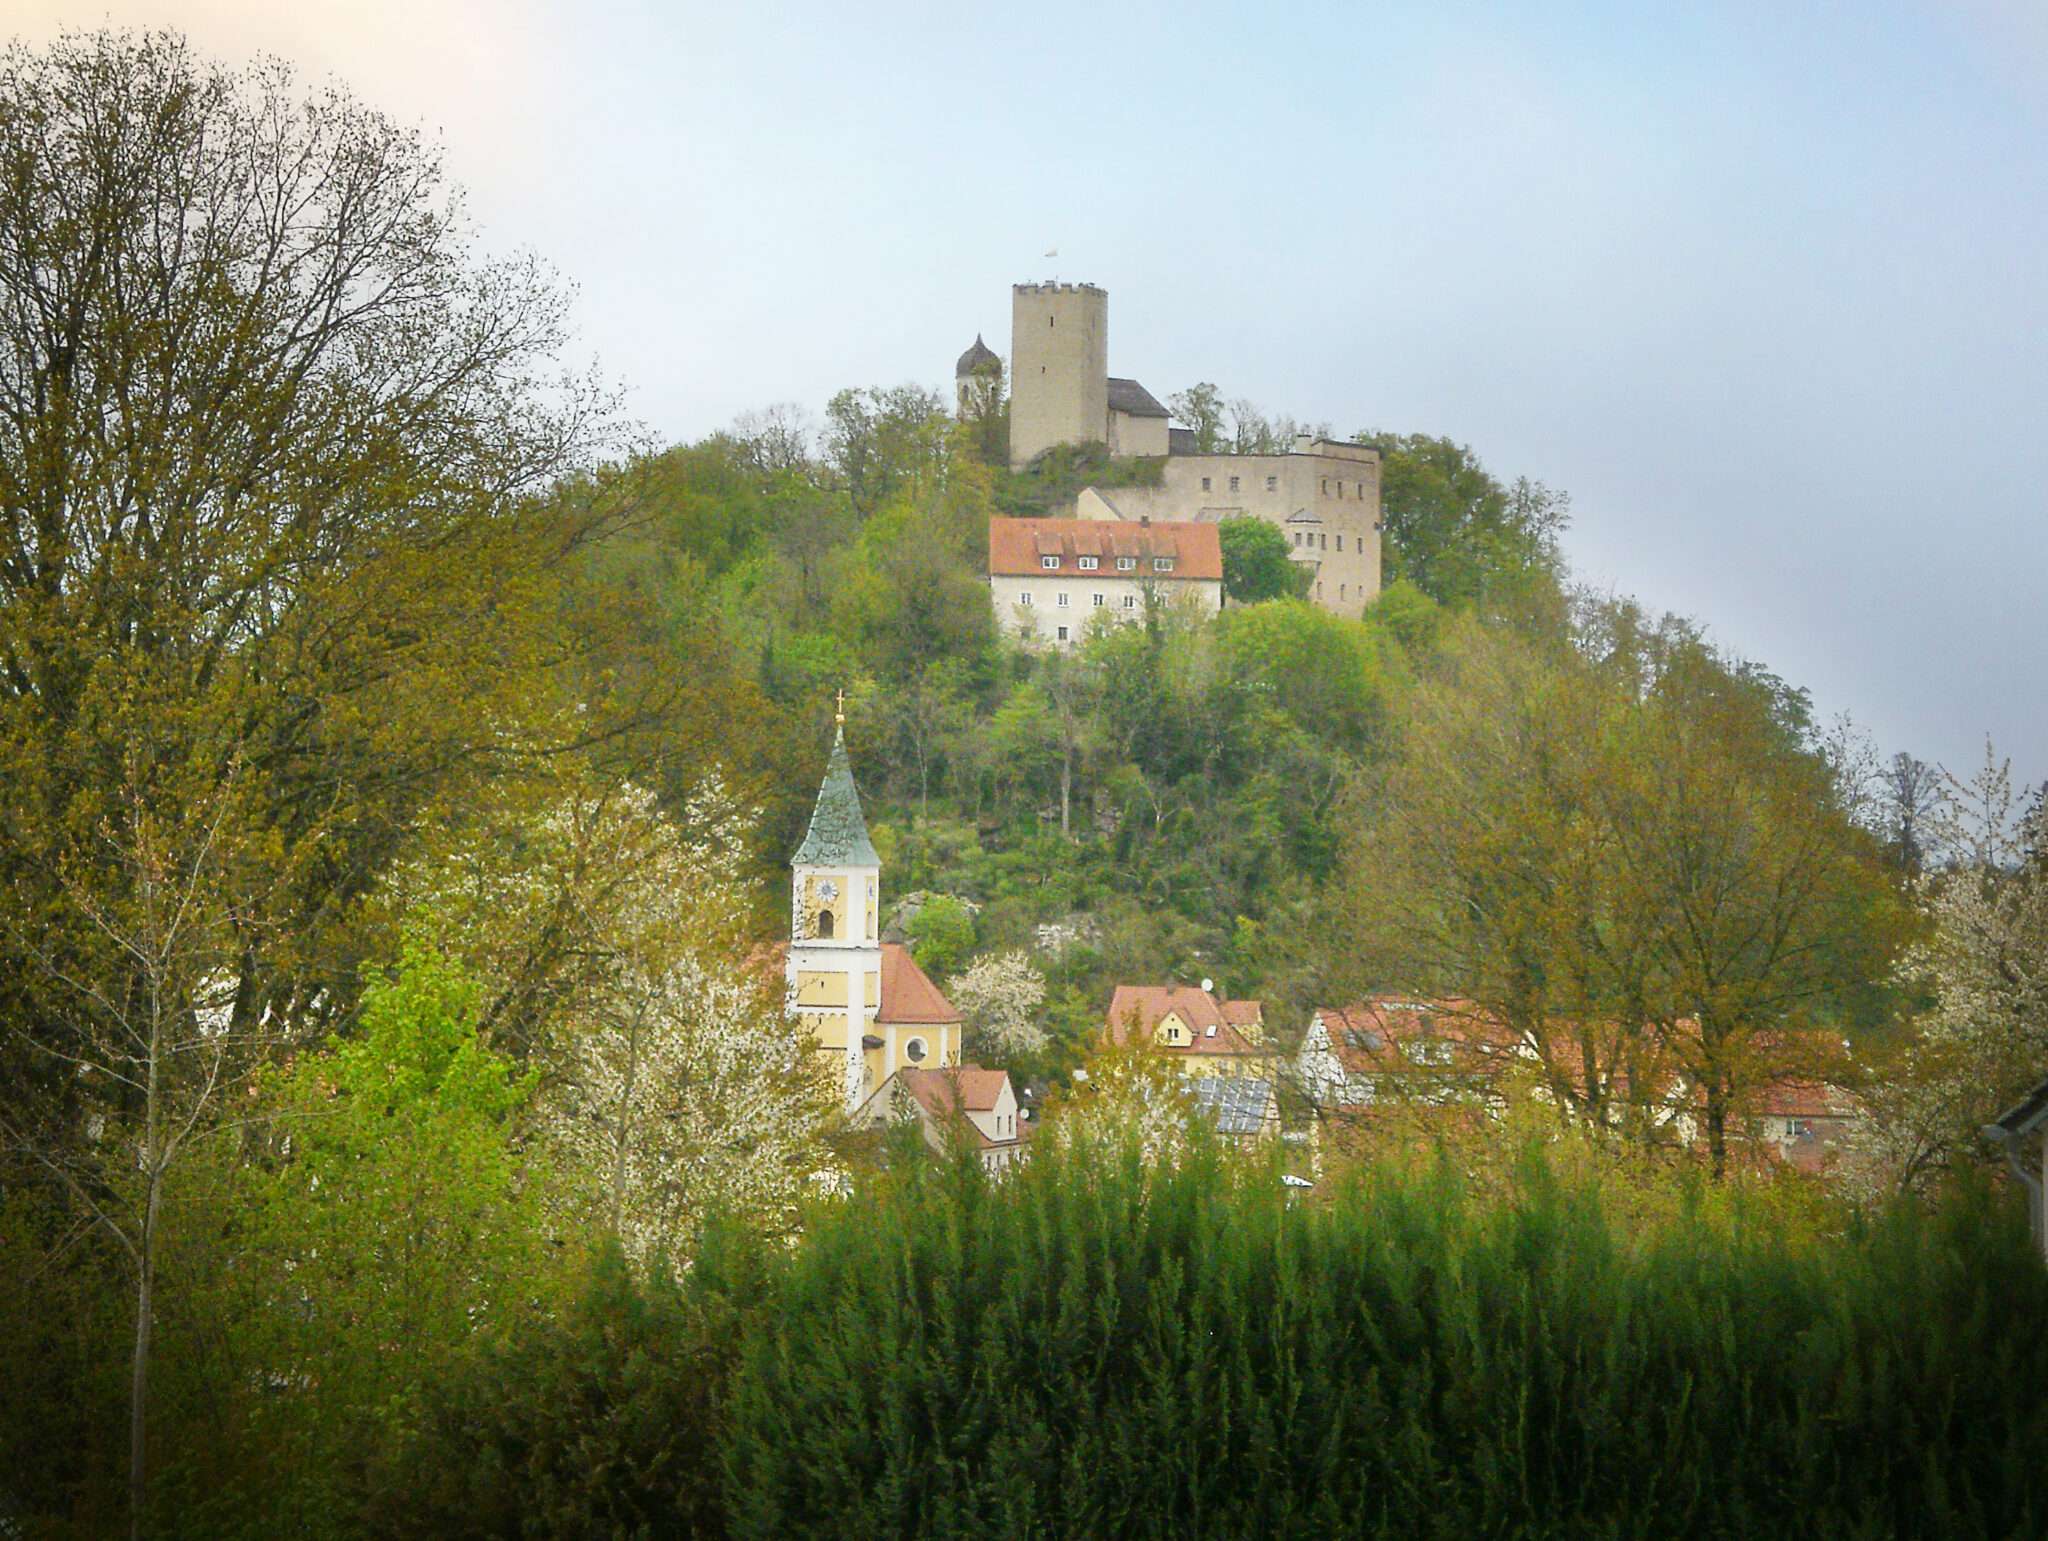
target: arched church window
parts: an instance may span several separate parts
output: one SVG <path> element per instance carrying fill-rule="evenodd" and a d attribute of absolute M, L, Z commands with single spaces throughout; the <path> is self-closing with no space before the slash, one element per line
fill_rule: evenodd
<path fill-rule="evenodd" d="M 834 916 L 831 910 L 822 910 L 817 914 L 816 925 L 816 935 L 821 939 L 832 939 L 834 932 Z"/>

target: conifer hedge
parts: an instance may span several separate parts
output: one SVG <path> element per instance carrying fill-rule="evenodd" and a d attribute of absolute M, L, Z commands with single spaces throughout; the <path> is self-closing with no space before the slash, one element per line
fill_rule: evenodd
<path fill-rule="evenodd" d="M 1705 1187 L 1652 1220 L 1611 1220 L 1598 1191 L 1530 1162 L 1508 1193 L 1481 1193 L 1446 1169 L 1381 1169 L 1290 1203 L 1274 1172 L 1208 1150 L 1156 1166 L 1121 1148 L 1042 1149 L 1017 1173 L 992 1181 L 967 1162 L 900 1167 L 877 1192 L 824 1205 L 793 1246 L 710 1235 L 683 1281 L 634 1282 L 613 1258 L 551 1334 L 488 1356 L 421 1414 L 414 1443 L 376 1468 L 373 1524 L 382 1534 L 901 1537 L 2034 1537 L 2048 1533 L 2048 1281 L 2012 1204 L 1978 1189 L 1829 1229 Z"/>
<path fill-rule="evenodd" d="M 1591 1190 L 1563 1184 L 1533 1163 L 1510 1199 L 1476 1199 L 1451 1174 L 1377 1173 L 1328 1199 L 1290 1205 L 1272 1173 L 1235 1170 L 1208 1152 L 1162 1168 L 1102 1149 L 1044 1153 L 1015 1177 L 991 1184 L 967 1167 L 912 1176 L 875 1200 L 826 1213 L 756 1295 L 723 1412 L 727 1523 L 736 1536 L 2039 1536 L 2048 1530 L 2048 1280 L 2011 1212 L 1977 1192 L 1932 1212 L 1903 1208 L 1835 1236 L 1789 1236 L 1739 1204 L 1704 1198 L 1644 1232 L 1620 1235 Z"/>

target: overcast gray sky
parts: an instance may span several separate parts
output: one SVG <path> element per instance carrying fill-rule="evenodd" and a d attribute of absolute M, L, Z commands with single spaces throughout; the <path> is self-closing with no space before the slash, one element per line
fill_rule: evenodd
<path fill-rule="evenodd" d="M 216 55 L 275 52 L 441 134 L 489 245 L 538 249 L 579 286 L 581 338 L 659 436 L 692 439 L 772 401 L 817 407 L 841 385 L 942 381 L 977 330 L 1006 352 L 1010 283 L 1058 275 L 1111 290 L 1111 367 L 1164 395 L 1198 380 L 1309 420 L 1456 436 L 1504 475 L 1528 474 L 1572 493 L 1569 557 L 1580 576 L 1705 621 L 1718 641 L 1811 688 L 1822 715 L 1850 712 L 1880 744 L 1969 769 L 1990 734 L 2028 781 L 2048 775 L 2048 81 L 2048 7 L 2035 0 L 1797 5 L 1077 5 L 985 6 L 548 3 L 512 0 L 14 0 L 25 36 L 102 22 L 178 26 Z"/>

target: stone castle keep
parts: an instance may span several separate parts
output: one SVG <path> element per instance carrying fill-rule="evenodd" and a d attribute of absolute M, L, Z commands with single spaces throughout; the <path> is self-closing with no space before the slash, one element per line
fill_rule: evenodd
<path fill-rule="evenodd" d="M 1172 427 L 1167 409 L 1136 379 L 1109 376 L 1107 292 L 1090 284 L 1046 283 L 1013 286 L 1009 459 L 1020 470 L 1055 445 L 1104 444 L 1112 457 L 1163 459 L 1159 486 L 1084 489 L 1070 512 L 1081 519 L 1207 523 L 1248 515 L 1273 524 L 1288 538 L 1292 559 L 1310 568 L 1309 599 L 1330 610 L 1355 615 L 1380 591 L 1381 462 L 1377 449 L 1355 443 L 1302 437 L 1288 453 L 1257 455 L 1196 452 L 1192 431 Z M 1001 391 L 1001 360 L 979 338 L 956 364 L 956 394 L 963 416 L 980 408 Z"/>

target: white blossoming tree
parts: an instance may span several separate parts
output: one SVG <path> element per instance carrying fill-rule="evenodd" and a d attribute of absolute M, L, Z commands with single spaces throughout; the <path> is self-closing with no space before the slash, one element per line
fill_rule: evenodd
<path fill-rule="evenodd" d="M 581 1016 L 573 1056 L 543 1105 L 550 1141 L 566 1158 L 568 1216 L 601 1224 L 637 1259 L 682 1261 L 699 1224 L 716 1211 L 783 1233 L 794 1225 L 798 1201 L 830 1164 L 822 1137 L 835 1103 L 804 1038 L 766 986 L 721 960 L 684 948 L 662 964 L 623 962 L 611 988 Z"/>
<path fill-rule="evenodd" d="M 1903 960 L 1905 981 L 1929 1001 L 1909 1038 L 1873 1065 L 1855 1156 L 1871 1187 L 1907 1187 L 1973 1153 L 1982 1156 L 1977 1130 L 2048 1073 L 2048 805 L 2014 792 L 2008 764 L 1987 749 L 1986 765 L 1967 783 L 1950 776 L 1933 827 L 1950 864 L 1928 884 L 1928 932 Z"/>
<path fill-rule="evenodd" d="M 1171 1060 L 1142 1046 L 1132 1045 L 1099 1052 L 1046 1110 L 1045 1123 L 1035 1140 L 1107 1148 L 1131 1143 L 1149 1162 L 1176 1157 L 1186 1150 L 1197 1107 L 1190 1081 Z"/>
<path fill-rule="evenodd" d="M 1045 996 L 1045 980 L 1020 949 L 986 955 L 947 983 L 946 994 L 963 1016 L 967 1057 L 1000 1065 L 1012 1057 L 1034 1055 L 1044 1049 L 1047 1035 L 1035 1018 Z"/>
<path fill-rule="evenodd" d="M 633 1257 L 681 1260 L 701 1219 L 719 1209 L 773 1231 L 790 1226 L 799 1199 L 830 1163 L 824 1135 L 834 1105 L 798 1027 L 782 1010 L 780 985 L 749 959 L 749 913 L 740 868 L 751 818 L 714 784 L 704 787 L 677 819 L 665 814 L 649 791 L 629 784 L 603 786 L 567 772 L 538 812 L 480 818 L 436 860 L 409 872 L 401 898 L 453 922 L 451 944 L 495 989 L 485 1023 L 541 1064 L 545 1075 L 536 1108 L 541 1147 L 554 1157 L 553 1208 L 566 1229 L 615 1234 Z"/>

